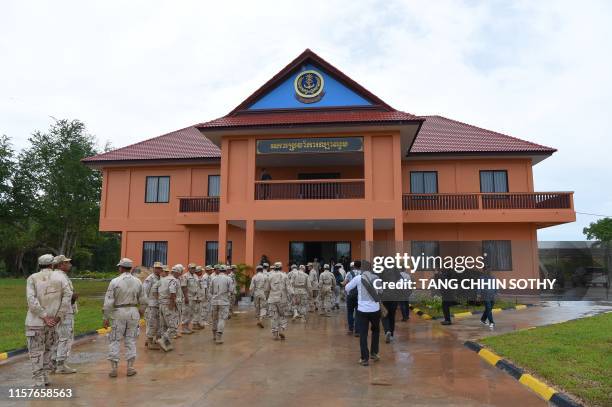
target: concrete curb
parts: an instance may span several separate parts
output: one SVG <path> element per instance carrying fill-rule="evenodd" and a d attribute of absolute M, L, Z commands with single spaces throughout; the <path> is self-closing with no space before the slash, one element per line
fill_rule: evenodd
<path fill-rule="evenodd" d="M 518 304 L 512 307 L 500 308 L 493 308 L 492 313 L 498 313 L 503 311 L 512 310 L 520 310 L 536 306 L 535 304 Z M 427 320 L 439 320 L 444 318 L 442 317 L 433 317 L 416 307 L 409 305 L 409 308 L 420 317 Z M 460 318 L 469 316 L 482 314 L 482 311 L 468 311 L 455 314 L 451 314 L 451 317 Z"/>
<path fill-rule="evenodd" d="M 75 341 L 82 339 L 89 336 L 98 335 L 105 335 L 111 332 L 111 327 L 107 328 L 100 328 L 96 330 L 86 332 L 74 336 Z M 7 360 L 7 359 L 27 353 L 28 351 L 27 347 L 22 348 L 0 353 L 0 362 Z M 143 327 L 145 323 L 144 319 L 139 319 L 139 326 Z"/>
<path fill-rule="evenodd" d="M 488 363 L 507 373 L 524 385 L 536 393 L 545 400 L 550 402 L 555 405 L 561 407 L 582 407 L 583 405 L 575 401 L 564 393 L 558 391 L 525 372 L 522 368 L 518 367 L 509 361 L 497 355 L 476 342 L 472 341 L 466 341 L 463 345 L 475 352 Z"/>

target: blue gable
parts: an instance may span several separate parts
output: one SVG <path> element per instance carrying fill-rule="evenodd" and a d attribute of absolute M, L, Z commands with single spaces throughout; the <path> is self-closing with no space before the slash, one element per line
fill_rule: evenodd
<path fill-rule="evenodd" d="M 276 109 L 281 109 L 288 108 L 293 109 L 319 107 L 365 106 L 371 106 L 372 103 L 341 83 L 331 76 L 325 71 L 311 64 L 306 64 L 301 71 L 297 71 L 291 75 L 288 79 L 264 95 L 250 106 L 247 110 Z M 323 90 L 324 94 L 318 102 L 310 103 L 303 103 L 298 100 L 294 87 L 294 82 L 297 75 L 304 70 L 314 70 L 321 74 L 324 80 Z"/>

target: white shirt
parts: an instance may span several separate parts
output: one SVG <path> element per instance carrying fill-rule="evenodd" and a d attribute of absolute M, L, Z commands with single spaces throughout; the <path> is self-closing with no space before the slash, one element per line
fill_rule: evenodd
<path fill-rule="evenodd" d="M 347 293 L 351 290 L 357 286 L 358 290 L 358 303 L 357 310 L 363 312 L 375 312 L 380 310 L 380 306 L 378 302 L 373 300 L 366 288 L 361 283 L 362 274 L 360 274 L 351 279 L 349 283 L 345 286 L 345 290 Z"/>

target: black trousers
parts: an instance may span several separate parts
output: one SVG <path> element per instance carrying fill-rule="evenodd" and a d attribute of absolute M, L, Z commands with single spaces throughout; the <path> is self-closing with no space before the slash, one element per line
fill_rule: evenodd
<path fill-rule="evenodd" d="M 443 299 L 442 304 L 442 308 L 445 322 L 446 321 L 451 322 L 450 306 L 459 304 L 455 301 L 444 301 Z"/>
<path fill-rule="evenodd" d="M 383 301 L 383 305 L 387 310 L 387 317 L 382 318 L 382 322 L 384 329 L 384 333 L 391 332 L 391 335 L 394 336 L 395 321 L 395 317 L 398 304 L 396 301 Z"/>
<path fill-rule="evenodd" d="M 359 333 L 358 323 L 355 319 L 355 313 L 357 309 L 358 301 L 357 297 L 351 296 L 347 296 L 346 304 L 347 308 L 347 315 L 348 329 L 357 333 Z"/>
<path fill-rule="evenodd" d="M 365 312 L 357 311 L 357 319 L 360 336 L 360 343 L 361 359 L 366 361 L 369 360 L 370 353 L 375 354 L 379 353 L 380 320 L 380 311 L 370 312 Z M 368 348 L 368 331 L 371 325 L 372 334 L 370 350 Z"/>

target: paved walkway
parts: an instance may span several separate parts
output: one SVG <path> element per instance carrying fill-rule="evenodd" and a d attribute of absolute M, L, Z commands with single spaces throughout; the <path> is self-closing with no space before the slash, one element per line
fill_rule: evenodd
<path fill-rule="evenodd" d="M 56 405 L 120 406 L 159 405 L 289 406 L 295 405 L 340 406 L 387 406 L 400 405 L 423 406 L 546 406 L 545 402 L 508 375 L 489 365 L 462 345 L 463 341 L 491 334 L 488 329 L 480 326 L 477 316 L 465 318 L 452 327 L 443 327 L 438 322 L 422 320 L 413 316 L 408 323 L 397 322 L 396 341 L 390 346 L 381 341 L 381 361 L 366 367 L 359 366 L 358 339 L 345 334 L 345 309 L 330 318 L 312 317 L 308 323 L 290 323 L 287 341 L 273 341 L 269 330 L 257 328 L 254 324 L 252 311 L 246 310 L 232 318 L 228 323 L 223 345 L 213 345 L 210 330 L 200 331 L 177 340 L 175 350 L 167 354 L 143 349 L 144 337 L 139 338 L 138 375 L 129 378 L 125 377 L 125 362 L 120 363 L 120 376 L 115 379 L 108 378 L 109 363 L 105 360 L 107 347 L 105 338 L 101 337 L 75 347 L 70 365 L 78 369 L 77 375 L 51 375 L 54 388 L 73 388 L 75 396 L 71 401 L 51 401 Z M 499 333 L 520 328 L 562 321 L 597 312 L 599 308 L 591 306 L 578 307 L 571 305 L 539 307 L 496 314 Z M 0 366 L 0 382 L 2 386 L 0 406 L 25 405 L 7 398 L 8 387 L 26 387 L 30 385 L 30 366 L 26 359 Z M 36 401 L 29 404 L 38 406 L 50 401 Z"/>

